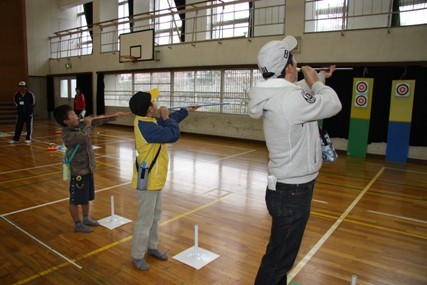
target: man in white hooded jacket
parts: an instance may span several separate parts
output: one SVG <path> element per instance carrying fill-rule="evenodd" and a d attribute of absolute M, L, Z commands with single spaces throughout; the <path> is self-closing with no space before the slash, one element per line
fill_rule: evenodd
<path fill-rule="evenodd" d="M 272 41 L 263 46 L 258 54 L 258 65 L 263 74 L 264 80 L 259 81 L 250 92 L 249 115 L 254 118 L 264 117 L 263 125 L 265 138 L 269 154 L 269 160 L 268 167 L 269 171 L 266 195 L 266 204 L 269 212 L 272 217 L 272 223 L 270 239 L 255 281 L 255 285 L 287 284 L 287 272 L 292 268 L 299 250 L 304 231 L 309 217 L 314 186 L 322 161 L 321 145 L 317 120 L 324 119 L 336 115 L 341 109 L 341 103 L 335 91 L 324 84 L 325 78 L 329 78 L 335 70 L 335 65 L 327 71 L 317 72 L 308 65 L 301 68 L 305 79 L 297 82 L 298 74 L 297 63 L 291 51 L 297 46 L 297 41 L 291 35 L 280 41 Z"/>

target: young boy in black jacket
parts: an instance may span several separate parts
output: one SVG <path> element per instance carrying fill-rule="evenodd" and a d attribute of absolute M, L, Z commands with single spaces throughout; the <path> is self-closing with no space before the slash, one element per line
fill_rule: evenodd
<path fill-rule="evenodd" d="M 94 231 L 88 226 L 98 226 L 99 222 L 92 220 L 89 216 L 89 202 L 95 199 L 94 179 L 93 173 L 95 168 L 95 159 L 90 137 L 94 125 L 100 125 L 108 121 L 114 120 L 116 118 L 95 119 L 88 117 L 81 121 L 74 111 L 72 107 L 68 105 L 64 105 L 57 107 L 54 111 L 54 119 L 63 127 L 62 132 L 62 138 L 67 150 L 67 156 L 69 160 L 76 147 L 77 149 L 70 163 L 71 172 L 69 193 L 70 191 L 70 204 L 69 208 L 74 224 L 74 231 L 79 232 L 88 233 Z M 78 205 L 81 205 L 83 216 L 83 221 L 79 218 Z"/>

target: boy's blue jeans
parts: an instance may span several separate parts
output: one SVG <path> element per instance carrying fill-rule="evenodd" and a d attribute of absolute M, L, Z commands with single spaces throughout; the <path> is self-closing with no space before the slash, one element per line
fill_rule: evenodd
<path fill-rule="evenodd" d="M 266 195 L 266 202 L 267 208 L 272 218 L 272 222 L 270 240 L 258 271 L 254 285 L 274 285 L 278 284 L 283 285 L 287 285 L 287 273 L 293 266 L 299 250 L 306 225 L 309 218 L 314 185 L 316 180 L 302 184 L 292 184 L 276 183 L 276 192 L 267 188 Z"/>

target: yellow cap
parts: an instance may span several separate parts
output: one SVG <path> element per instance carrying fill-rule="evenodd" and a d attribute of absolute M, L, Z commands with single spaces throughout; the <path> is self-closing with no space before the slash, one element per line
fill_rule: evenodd
<path fill-rule="evenodd" d="M 150 91 L 151 98 L 151 102 L 152 102 L 157 99 L 160 93 L 159 89 L 156 86 L 154 89 L 153 87 Z"/>

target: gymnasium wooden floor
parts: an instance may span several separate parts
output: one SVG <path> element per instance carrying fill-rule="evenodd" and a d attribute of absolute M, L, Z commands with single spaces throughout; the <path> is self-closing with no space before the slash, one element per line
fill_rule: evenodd
<path fill-rule="evenodd" d="M 62 181 L 62 152 L 46 151 L 50 141 L 61 145 L 61 137 L 55 134 L 58 125 L 52 121 L 35 121 L 34 139 L 32 144 L 9 145 L 10 136 L 0 136 L 0 284 L 158 284 L 207 285 L 252 284 L 268 240 L 271 220 L 264 203 L 267 168 L 267 151 L 262 143 L 183 134 L 177 143 L 168 145 L 170 156 L 170 169 L 167 183 L 163 191 L 163 210 L 159 248 L 170 254 L 166 262 L 147 257 L 151 268 L 145 272 L 136 270 L 131 263 L 130 251 L 133 228 L 132 222 L 111 230 L 105 227 L 96 227 L 91 234 L 74 233 L 72 221 L 68 209 L 68 181 Z M 357 275 L 357 285 L 388 285 L 392 284 L 427 285 L 427 165 L 419 163 L 386 163 L 383 158 L 350 158 L 342 154 L 336 163 L 324 164 L 316 185 L 311 215 L 295 266 L 289 274 L 291 284 L 314 285 L 350 285 L 353 275 Z M 95 129 L 92 142 L 95 148 L 97 167 L 95 172 L 96 198 L 91 205 L 91 215 L 98 220 L 111 215 L 110 196 L 114 196 L 116 215 L 132 220 L 137 216 L 136 191 L 129 186 L 134 159 L 133 130 L 129 127 L 104 126 Z M 194 245 L 194 227 L 197 223 L 199 246 L 221 256 L 198 270 L 171 258 Z M 13 125 L 0 125 L 0 133 L 13 132 Z"/>

